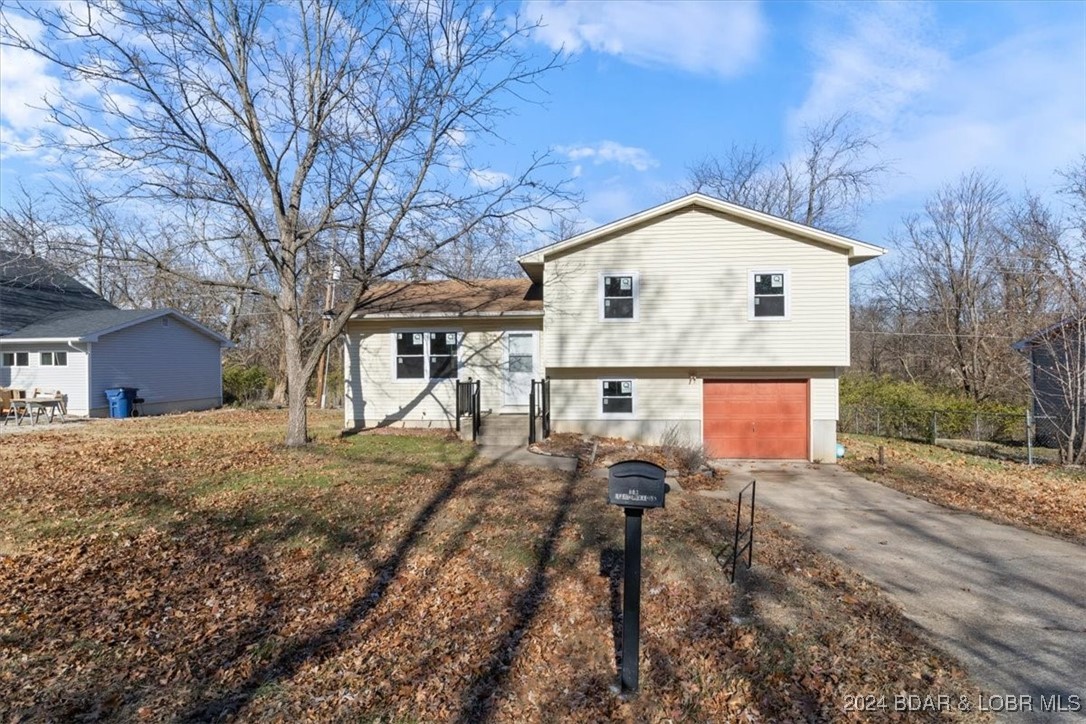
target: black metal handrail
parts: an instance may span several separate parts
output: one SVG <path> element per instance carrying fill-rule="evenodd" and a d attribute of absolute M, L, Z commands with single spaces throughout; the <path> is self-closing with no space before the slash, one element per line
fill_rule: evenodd
<path fill-rule="evenodd" d="M 548 376 L 540 380 L 532 380 L 529 397 L 529 419 L 530 423 L 529 434 L 529 444 L 537 443 L 537 420 L 543 439 L 547 439 L 551 433 L 550 404 L 550 380 Z"/>
<path fill-rule="evenodd" d="M 457 381 L 456 388 L 456 401 L 455 422 L 457 432 L 461 431 L 461 418 L 470 415 L 472 420 L 471 427 L 473 441 L 477 440 L 481 425 L 481 414 L 480 405 L 481 385 L 480 381 L 469 378 L 466 382 Z"/>
<path fill-rule="evenodd" d="M 750 569 L 752 565 L 752 559 L 754 535 L 754 525 L 756 490 L 756 480 L 753 480 L 739 492 L 736 511 L 736 519 L 730 563 L 731 567 L 730 582 L 734 584 L 737 564 L 743 553 L 747 553 L 746 569 Z M 750 489 L 750 512 L 748 525 L 745 530 L 741 529 L 743 498 L 748 489 Z M 744 538 L 747 539 L 740 548 L 740 540 Z"/>

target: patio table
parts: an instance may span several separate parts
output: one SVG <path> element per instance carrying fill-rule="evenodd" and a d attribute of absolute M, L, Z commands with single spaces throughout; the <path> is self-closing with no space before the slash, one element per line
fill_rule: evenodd
<path fill-rule="evenodd" d="M 43 413 L 48 412 L 48 422 L 53 422 L 55 415 L 59 410 L 61 421 L 66 421 L 62 400 L 54 398 L 26 398 L 24 399 L 11 399 L 10 406 L 13 414 L 5 418 L 4 425 L 13 415 L 16 425 L 20 425 L 23 419 L 29 418 L 32 425 L 36 424 Z"/>

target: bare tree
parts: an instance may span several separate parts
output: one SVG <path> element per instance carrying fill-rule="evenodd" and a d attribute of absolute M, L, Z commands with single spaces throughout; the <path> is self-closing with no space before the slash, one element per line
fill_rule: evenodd
<path fill-rule="evenodd" d="M 541 179 L 546 159 L 532 158 L 522 170 L 480 178 L 468 154 L 475 139 L 488 137 L 511 98 L 531 89 L 555 61 L 532 62 L 522 41 L 531 27 L 482 3 L 309 0 L 278 4 L 249 0 L 207 1 L 90 0 L 62 5 L 19 4 L 6 10 L 37 21 L 35 33 L 20 31 L 27 23 L 2 20 L 3 44 L 36 53 L 62 71 L 66 80 L 96 92 L 46 99 L 59 132 L 51 142 L 79 155 L 85 167 L 123 170 L 121 194 L 167 216 L 200 220 L 204 232 L 184 240 L 142 240 L 128 257 L 192 281 L 257 295 L 275 304 L 284 346 L 288 402 L 287 445 L 301 445 L 307 441 L 306 392 L 321 353 L 340 332 L 374 281 L 424 268 L 439 251 L 498 219 L 530 220 L 534 211 L 564 202 L 562 189 Z M 334 321 L 307 346 L 306 335 L 320 309 L 308 303 L 319 296 L 329 254 L 342 269 L 338 312 Z"/>
<path fill-rule="evenodd" d="M 770 152 L 757 146 L 744 147 L 733 145 L 723 157 L 710 157 L 688 168 L 687 190 L 702 192 L 756 210 L 829 231 L 846 232 L 854 226 L 861 206 L 868 200 L 874 187 L 890 167 L 882 161 L 872 158 L 878 150 L 872 137 L 857 130 L 849 114 L 843 114 L 804 129 L 803 146 L 789 159 L 772 163 Z"/>
<path fill-rule="evenodd" d="M 1047 248 L 1048 274 L 1045 278 L 1057 295 L 1056 315 L 1060 319 L 1033 337 L 1024 349 L 1030 353 L 1033 373 L 1032 387 L 1037 407 L 1046 431 L 1055 438 L 1063 461 L 1068 464 L 1086 465 L 1086 154 L 1060 173 L 1064 181 L 1060 195 L 1069 202 L 1070 214 L 1069 223 L 1057 230 L 1043 216 L 1035 225 L 1041 229 L 1035 235 L 1038 244 Z"/>
<path fill-rule="evenodd" d="M 943 187 L 926 203 L 923 214 L 915 214 L 905 219 L 903 237 L 898 241 L 934 338 L 943 343 L 928 348 L 943 355 L 948 362 L 947 371 L 960 389 L 977 401 L 989 399 L 997 389 L 999 360 L 1007 358 L 1006 328 L 1002 321 L 998 263 L 1005 243 L 1000 226 L 1007 196 L 998 182 L 979 172 L 974 171 Z"/>

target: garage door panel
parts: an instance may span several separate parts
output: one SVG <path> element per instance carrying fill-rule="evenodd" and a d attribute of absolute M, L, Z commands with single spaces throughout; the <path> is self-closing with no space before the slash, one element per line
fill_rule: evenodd
<path fill-rule="evenodd" d="M 703 430 L 705 445 L 710 455 L 717 457 L 768 459 L 808 459 L 809 417 L 808 380 L 706 380 L 703 385 Z"/>

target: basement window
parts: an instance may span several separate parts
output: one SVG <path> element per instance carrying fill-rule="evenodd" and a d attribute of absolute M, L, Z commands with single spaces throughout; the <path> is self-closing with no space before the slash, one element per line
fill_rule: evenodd
<path fill-rule="evenodd" d="M 602 406 L 601 410 L 604 415 L 633 415 L 633 380 L 627 379 L 616 379 L 614 380 L 602 380 Z"/>

